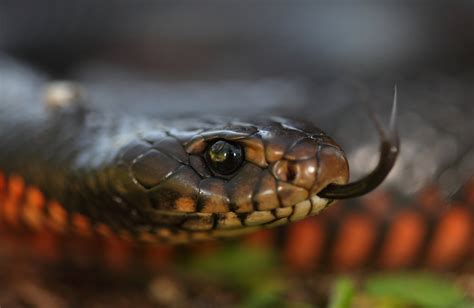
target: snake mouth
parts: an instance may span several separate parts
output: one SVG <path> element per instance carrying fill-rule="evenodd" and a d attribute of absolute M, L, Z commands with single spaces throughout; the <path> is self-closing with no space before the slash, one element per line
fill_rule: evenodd
<path fill-rule="evenodd" d="M 292 206 L 282 207 L 270 210 L 258 211 L 254 211 L 247 213 L 226 212 L 222 213 L 190 213 L 163 211 L 158 211 L 154 212 L 155 219 L 166 226 L 166 221 L 174 227 L 161 227 L 154 231 L 159 240 L 175 244 L 186 243 L 190 241 L 215 239 L 231 237 L 247 234 L 260 229 L 276 227 L 300 220 L 317 214 L 331 204 L 333 200 L 320 197 L 314 193 L 311 197 Z M 176 227 L 176 223 L 179 219 L 179 227 Z"/>

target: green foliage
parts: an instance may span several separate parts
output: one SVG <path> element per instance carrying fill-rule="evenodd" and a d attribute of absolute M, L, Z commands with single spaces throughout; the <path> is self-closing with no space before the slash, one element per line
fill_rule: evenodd
<path fill-rule="evenodd" d="M 445 308 L 452 307 L 474 307 L 473 304 L 468 302 L 462 291 L 451 282 L 443 277 L 428 273 L 404 273 L 378 274 L 371 276 L 365 277 L 357 293 L 354 282 L 346 278 L 340 278 L 336 280 L 330 297 L 330 302 L 328 307 L 333 308 L 368 307 L 389 308 L 423 307 L 430 308 L 441 307 Z"/>
<path fill-rule="evenodd" d="M 189 258 L 187 263 L 179 269 L 188 275 L 192 275 L 203 283 L 210 282 L 238 292 L 240 299 L 238 307 L 247 308 L 285 307 L 306 308 L 314 307 L 309 303 L 289 301 L 287 295 L 295 286 L 291 285 L 282 271 L 282 265 L 279 261 L 274 251 L 255 248 L 250 248 L 237 245 L 232 245 L 207 256 Z M 387 308 L 425 307 L 429 308 L 442 307 L 474 307 L 473 303 L 468 301 L 461 290 L 451 281 L 443 276 L 427 273 L 409 272 L 405 273 L 383 273 L 372 275 L 358 276 L 357 285 L 354 280 L 346 277 L 335 278 L 328 301 L 328 308 L 372 307 Z M 322 298 L 314 302 L 326 301 Z"/>
<path fill-rule="evenodd" d="M 409 305 L 419 307 L 456 307 L 467 306 L 463 293 L 450 282 L 432 274 L 424 273 L 399 273 L 397 274 L 381 274 L 368 278 L 365 284 L 365 290 L 366 294 L 378 299 L 381 307 L 400 307 Z"/>
<path fill-rule="evenodd" d="M 212 279 L 224 280 L 234 285 L 244 286 L 252 286 L 274 272 L 279 266 L 276 256 L 270 250 L 266 250 L 253 248 L 248 248 L 235 245 L 218 251 L 210 257 L 206 256 L 192 260 L 188 267 L 189 270 L 197 274 L 203 274 Z"/>
<path fill-rule="evenodd" d="M 241 307 L 250 308 L 279 307 L 286 307 L 282 302 L 282 296 L 283 292 L 287 287 L 283 278 L 277 271 L 280 267 L 277 257 L 271 250 L 267 250 L 252 248 L 248 248 L 235 245 L 219 251 L 211 257 L 204 257 L 193 260 L 186 268 L 190 271 L 199 276 L 216 281 L 231 288 L 239 288 L 244 295 Z"/>
<path fill-rule="evenodd" d="M 350 308 L 354 294 L 355 288 L 354 282 L 347 278 L 339 278 L 335 283 L 330 296 L 330 302 L 328 306 L 330 308 Z"/>

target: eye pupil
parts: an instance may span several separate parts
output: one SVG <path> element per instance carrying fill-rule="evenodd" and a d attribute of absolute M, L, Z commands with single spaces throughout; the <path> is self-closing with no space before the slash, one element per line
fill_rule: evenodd
<path fill-rule="evenodd" d="M 222 143 L 218 144 L 215 144 L 211 149 L 209 152 L 210 157 L 212 161 L 217 162 L 221 162 L 225 161 L 228 157 L 229 154 L 228 151 Z"/>
<path fill-rule="evenodd" d="M 206 153 L 206 159 L 212 171 L 218 174 L 223 175 L 229 175 L 236 171 L 236 170 L 241 164 L 243 160 L 242 150 L 240 146 L 221 140 L 216 142 L 210 146 Z"/>

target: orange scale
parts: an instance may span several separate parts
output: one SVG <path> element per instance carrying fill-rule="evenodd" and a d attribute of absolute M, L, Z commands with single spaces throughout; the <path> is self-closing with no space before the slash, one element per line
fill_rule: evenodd
<path fill-rule="evenodd" d="M 7 188 L 9 196 L 9 197 L 17 200 L 21 198 L 23 195 L 25 191 L 25 183 L 23 178 L 19 176 L 15 175 L 13 175 L 9 177 Z"/>
<path fill-rule="evenodd" d="M 45 198 L 43 194 L 38 188 L 33 186 L 29 186 L 26 190 L 26 204 L 31 207 L 42 209 L 45 207 Z"/>
<path fill-rule="evenodd" d="M 454 204 L 442 217 L 436 228 L 433 239 L 429 248 L 426 261 L 428 266 L 439 269 L 445 269 L 450 268 L 458 264 L 462 259 L 469 252 L 469 248 L 472 242 L 471 240 L 472 228 L 472 218 L 470 212 L 459 204 Z"/>
<path fill-rule="evenodd" d="M 54 230 L 58 232 L 65 232 L 67 227 L 68 223 L 69 216 L 67 212 L 61 204 L 55 201 L 51 201 L 48 205 L 49 220 L 48 221 L 50 227 Z"/>
<path fill-rule="evenodd" d="M 20 221 L 21 205 L 17 199 L 9 197 L 4 200 L 2 207 L 0 209 L 2 213 L 3 220 L 9 225 L 16 228 L 20 226 Z"/>
<path fill-rule="evenodd" d="M 331 258 L 332 265 L 335 270 L 351 270 L 362 266 L 367 263 L 376 239 L 377 227 L 373 220 L 366 215 L 354 214 L 349 216 L 341 223 L 341 227 L 336 237 L 334 246 L 332 251 Z"/>
<path fill-rule="evenodd" d="M 104 237 L 110 237 L 114 236 L 114 233 L 110 227 L 103 223 L 99 223 L 101 224 L 96 225 L 95 229 L 97 233 Z"/>
<path fill-rule="evenodd" d="M 72 213 L 71 221 L 75 231 L 80 235 L 83 236 L 90 236 L 94 233 L 93 232 L 91 224 L 90 219 L 83 215 L 82 214 L 74 213 L 73 215 Z"/>
<path fill-rule="evenodd" d="M 36 230 L 40 229 L 43 225 L 45 219 L 44 210 L 46 202 L 44 196 L 38 188 L 34 187 L 28 187 L 26 191 L 26 202 L 24 206 L 22 216 L 23 216 L 23 220 L 27 225 Z"/>
<path fill-rule="evenodd" d="M 323 246 L 326 236 L 323 222 L 317 218 L 310 218 L 289 226 L 287 237 L 284 250 L 284 258 L 290 267 L 297 270 L 310 270 L 315 268 L 320 261 L 323 251 Z"/>
<path fill-rule="evenodd" d="M 404 211 L 406 212 L 399 213 L 392 222 L 391 222 L 378 259 L 378 265 L 383 268 L 392 269 L 402 268 L 414 264 L 422 246 L 427 230 L 427 225 L 422 216 L 421 216 L 413 211 Z"/>

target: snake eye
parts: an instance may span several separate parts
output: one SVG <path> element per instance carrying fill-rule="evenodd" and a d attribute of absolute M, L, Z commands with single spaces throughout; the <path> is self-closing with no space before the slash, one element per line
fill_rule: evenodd
<path fill-rule="evenodd" d="M 238 145 L 219 140 L 211 145 L 208 149 L 205 155 L 206 160 L 213 172 L 222 175 L 229 175 L 236 171 L 238 167 L 242 164 L 243 159 L 242 148 Z"/>

